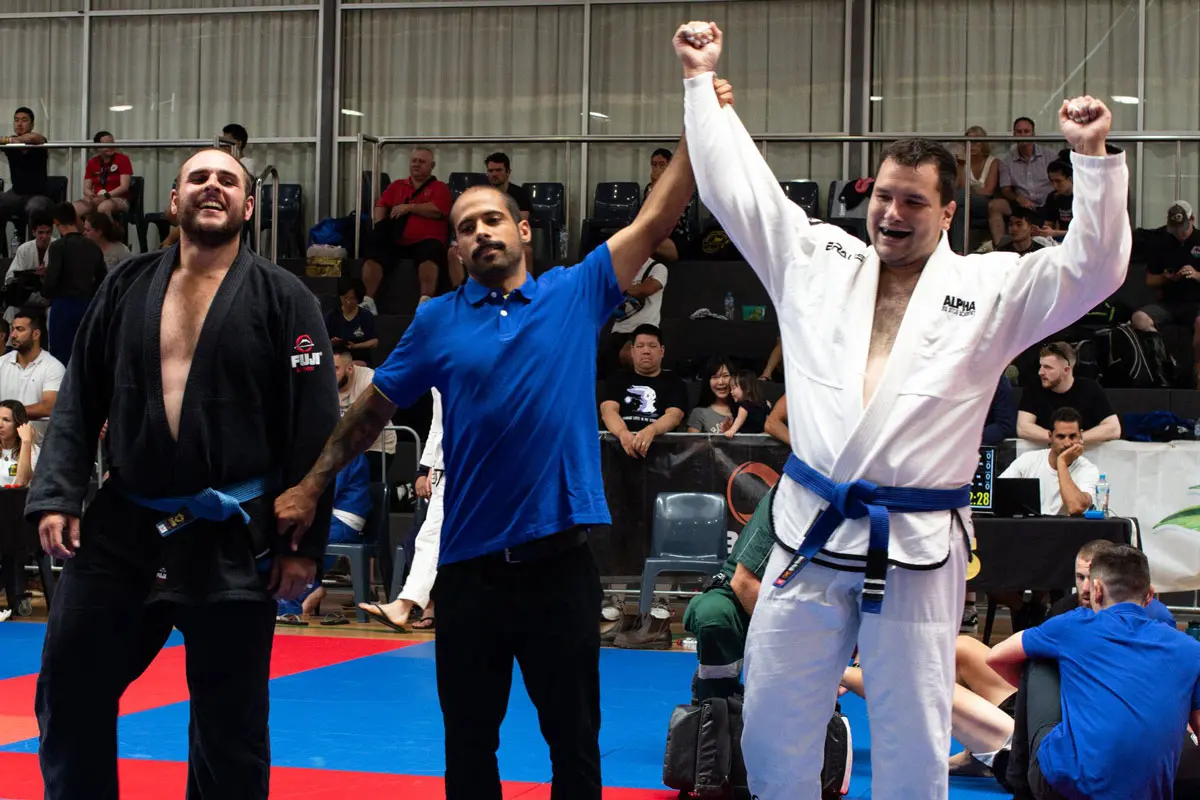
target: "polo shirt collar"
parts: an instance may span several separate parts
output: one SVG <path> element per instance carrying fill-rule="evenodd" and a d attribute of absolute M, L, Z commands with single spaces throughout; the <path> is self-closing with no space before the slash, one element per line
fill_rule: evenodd
<path fill-rule="evenodd" d="M 1148 618 L 1148 612 L 1146 608 L 1132 601 L 1128 601 L 1115 604 L 1104 610 L 1113 612 L 1124 615 L 1132 615 L 1144 618 Z"/>
<path fill-rule="evenodd" d="M 464 284 L 464 294 L 470 304 L 477 306 L 484 302 L 494 290 L 488 288 L 470 276 Z M 526 302 L 531 301 L 536 294 L 538 285 L 532 275 L 527 273 L 526 281 L 509 294 L 523 298 Z"/>

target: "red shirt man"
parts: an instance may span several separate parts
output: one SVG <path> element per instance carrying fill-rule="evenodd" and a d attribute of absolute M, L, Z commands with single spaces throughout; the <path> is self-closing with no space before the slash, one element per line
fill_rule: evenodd
<path fill-rule="evenodd" d="M 83 197 L 74 203 L 77 216 L 81 217 L 92 211 L 99 211 L 110 216 L 127 210 L 133 169 L 129 158 L 113 148 L 114 136 L 106 131 L 100 131 L 94 137 L 94 143 L 101 146 L 97 155 L 89 159 L 85 168 Z"/>

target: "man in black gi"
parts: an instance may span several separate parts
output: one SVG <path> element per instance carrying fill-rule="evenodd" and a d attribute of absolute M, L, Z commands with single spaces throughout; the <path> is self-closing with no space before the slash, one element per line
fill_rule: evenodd
<path fill-rule="evenodd" d="M 47 553 L 67 560 L 49 618 L 36 696 L 41 762 L 47 800 L 117 800 L 117 716 L 120 697 L 158 653 L 174 626 L 184 634 L 191 712 L 187 798 L 267 799 L 269 778 L 268 679 L 277 598 L 294 598 L 314 582 L 329 528 L 331 494 L 322 495 L 319 518 L 295 544 L 276 533 L 274 496 L 304 476 L 340 416 L 331 350 L 316 300 L 295 276 L 240 247 L 239 232 L 253 212 L 248 176 L 236 158 L 217 150 L 203 150 L 185 162 L 169 203 L 181 222 L 181 241 L 167 250 L 131 259 L 107 277 L 90 306 L 78 332 L 26 508 Z M 80 519 L 101 427 L 106 421 L 111 475 Z"/>

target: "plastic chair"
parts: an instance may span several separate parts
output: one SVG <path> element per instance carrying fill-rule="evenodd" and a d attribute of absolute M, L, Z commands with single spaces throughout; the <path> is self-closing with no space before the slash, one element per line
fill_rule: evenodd
<path fill-rule="evenodd" d="M 617 231 L 631 223 L 635 217 L 641 205 L 641 187 L 635 182 L 607 182 L 597 184 L 595 192 L 592 216 L 584 220 L 582 228 L 581 253 L 589 252 Z"/>
<path fill-rule="evenodd" d="M 333 544 L 328 544 L 324 553 L 328 556 L 342 556 L 348 558 L 351 566 L 350 573 L 357 620 L 364 623 L 369 621 L 369 617 L 357 604 L 370 601 L 373 597 L 371 590 L 371 574 L 370 559 L 374 552 L 376 542 L 387 541 L 388 516 L 386 502 L 386 488 L 382 482 L 372 482 L 369 487 L 369 494 L 371 501 L 371 508 L 364 526 L 362 539 L 357 542 Z M 398 554 L 403 561 L 402 546 Z"/>
<path fill-rule="evenodd" d="M 303 209 L 302 188 L 300 184 L 280 183 L 279 188 L 279 258 L 299 258 L 305 256 L 303 222 Z M 262 208 L 256 211 L 260 227 L 264 229 L 269 228 L 274 214 L 274 202 L 271 186 L 264 186 L 262 198 Z"/>
<path fill-rule="evenodd" d="M 536 239 L 534 248 L 535 262 L 540 257 L 546 261 L 559 262 L 567 257 L 560 244 L 560 237 L 565 225 L 565 191 L 562 183 L 552 182 L 531 182 L 523 185 L 530 199 L 531 209 L 529 222 L 534 231 L 544 231 L 542 242 L 545 248 L 538 248 Z"/>
<path fill-rule="evenodd" d="M 869 243 L 869 237 L 866 220 L 870 197 L 864 198 L 857 206 L 848 210 L 840 198 L 841 193 L 851 181 L 833 181 L 830 185 L 825 222 L 836 225 L 862 241 Z"/>
<path fill-rule="evenodd" d="M 807 180 L 780 181 L 781 187 L 790 200 L 802 208 L 809 217 L 820 217 L 820 187 L 815 181 Z"/>
<path fill-rule="evenodd" d="M 457 200 L 460 195 L 468 188 L 475 186 L 479 186 L 490 185 L 486 173 L 468 172 L 454 172 L 449 174 L 447 184 L 451 191 L 453 200 Z"/>
<path fill-rule="evenodd" d="M 678 572 L 699 573 L 710 577 L 718 573 L 727 557 L 727 508 L 724 498 L 714 493 L 666 492 L 657 494 L 652 531 L 652 555 L 644 563 L 639 601 L 639 613 L 649 613 L 658 575 L 664 572 Z"/>
<path fill-rule="evenodd" d="M 127 196 L 128 208 L 124 211 L 116 212 L 113 216 L 113 220 L 119 230 L 122 242 L 128 244 L 128 228 L 130 224 L 134 225 L 142 252 L 146 252 L 146 224 L 144 220 L 144 176 L 131 176 L 129 192 Z"/>

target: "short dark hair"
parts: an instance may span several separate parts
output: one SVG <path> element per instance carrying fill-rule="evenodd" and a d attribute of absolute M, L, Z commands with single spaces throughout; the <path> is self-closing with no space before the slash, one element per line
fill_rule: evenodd
<path fill-rule="evenodd" d="M 1012 128 L 1016 128 L 1017 124 L 1023 121 L 1028 122 L 1031 127 L 1036 131 L 1036 123 L 1030 118 L 1026 116 L 1020 116 L 1013 120 Z"/>
<path fill-rule="evenodd" d="M 1065 423 L 1075 423 L 1082 428 L 1082 417 L 1079 411 L 1072 407 L 1064 406 L 1055 411 L 1052 417 L 1052 427 L 1060 422 Z"/>
<path fill-rule="evenodd" d="M 74 225 L 78 223 L 78 216 L 73 204 L 69 202 L 54 204 L 51 214 L 55 223 L 65 225 Z"/>
<path fill-rule="evenodd" d="M 655 157 L 661 157 L 665 159 L 669 162 L 671 161 L 673 156 L 671 150 L 664 148 L 658 148 L 653 151 L 651 155 L 651 160 Z"/>
<path fill-rule="evenodd" d="M 958 166 L 956 159 L 945 146 L 932 140 L 920 138 L 906 138 L 893 142 L 885 147 L 882 154 L 881 163 L 890 160 L 899 165 L 916 169 L 925 164 L 932 163 L 937 167 L 940 202 L 943 206 L 949 203 L 955 198 Z"/>
<path fill-rule="evenodd" d="M 1074 366 L 1076 362 L 1076 351 L 1069 343 L 1059 341 L 1047 343 L 1040 348 L 1039 353 L 1039 359 L 1050 356 L 1054 356 L 1062 359 L 1067 362 L 1069 366 Z"/>
<path fill-rule="evenodd" d="M 225 126 L 222 130 L 222 134 L 238 142 L 243 148 L 248 142 L 248 134 L 245 128 L 241 124 L 232 123 Z"/>
<path fill-rule="evenodd" d="M 24 318 L 30 320 L 30 327 L 32 331 L 40 332 L 42 341 L 45 340 L 46 331 L 44 314 L 41 310 L 33 307 L 23 307 L 14 313 L 13 319 Z"/>
<path fill-rule="evenodd" d="M 345 341 L 340 341 L 332 345 L 332 352 L 335 357 L 339 355 L 352 355 L 352 351 Z"/>
<path fill-rule="evenodd" d="M 104 130 L 100 130 L 94 134 L 93 139 L 93 143 L 100 143 L 101 139 L 106 136 L 115 138 L 111 132 Z"/>
<path fill-rule="evenodd" d="M 111 217 L 103 212 L 95 211 L 91 211 L 83 216 L 83 221 L 87 223 L 92 229 L 98 231 L 107 241 L 112 242 L 117 240 L 119 234 L 116 227 Z"/>
<path fill-rule="evenodd" d="M 22 106 L 17 108 L 14 113 L 14 117 L 19 114 L 24 113 L 30 117 L 31 123 L 36 121 L 35 114 L 31 108 Z"/>
<path fill-rule="evenodd" d="M 1054 160 L 1047 166 L 1047 174 L 1058 174 L 1068 179 L 1073 179 L 1073 169 L 1070 163 L 1063 160 Z"/>
<path fill-rule="evenodd" d="M 631 344 L 641 335 L 646 335 L 655 337 L 661 347 L 663 343 L 661 329 L 657 326 L 649 323 L 645 323 L 637 326 L 630 335 L 629 340 Z"/>
<path fill-rule="evenodd" d="M 741 389 L 743 393 L 743 405 L 761 405 L 765 403 L 758 376 L 753 370 L 740 369 L 734 377 L 734 381 Z"/>
<path fill-rule="evenodd" d="M 1026 208 L 1017 204 L 1012 204 L 1011 207 L 1010 219 L 1019 219 L 1024 220 L 1032 224 L 1037 221 L 1040 221 L 1040 217 L 1035 210 Z"/>
<path fill-rule="evenodd" d="M 495 187 L 489 184 L 487 185 L 479 185 L 468 187 L 459 197 L 455 202 L 451 209 L 450 219 L 453 225 L 457 225 L 454 214 L 454 206 L 470 193 L 480 191 L 493 191 L 503 198 L 505 206 L 514 222 L 518 223 L 522 221 L 521 210 L 515 198 L 506 192 L 501 191 Z"/>
<path fill-rule="evenodd" d="M 1090 571 L 1092 581 L 1101 581 L 1104 585 L 1111 603 L 1131 601 L 1142 603 L 1149 594 L 1151 582 L 1148 561 L 1145 555 L 1135 547 L 1125 544 L 1115 544 L 1111 547 L 1100 550 L 1093 556 Z"/>
<path fill-rule="evenodd" d="M 30 223 L 30 230 L 36 231 L 37 228 L 45 226 L 53 227 L 54 221 L 51 214 L 44 211 L 39 211 L 30 216 L 29 225 Z"/>
<path fill-rule="evenodd" d="M 1096 539 L 1085 543 L 1080 549 L 1077 554 L 1077 558 L 1089 562 L 1093 561 L 1095 557 L 1098 553 L 1116 546 L 1113 542 L 1103 539 Z"/>
<path fill-rule="evenodd" d="M 365 295 L 365 283 L 359 278 L 351 276 L 341 276 L 337 282 L 337 291 L 339 298 L 350 291 L 354 291 L 358 302 L 362 302 Z"/>
<path fill-rule="evenodd" d="M 0 332 L 6 337 L 10 334 L 11 330 L 9 322 L 4 317 L 0 317 Z"/>
<path fill-rule="evenodd" d="M 508 155 L 502 152 L 496 152 L 489 155 L 485 158 L 485 165 L 492 163 L 499 163 L 503 165 L 507 171 L 511 171 L 511 163 Z"/>

